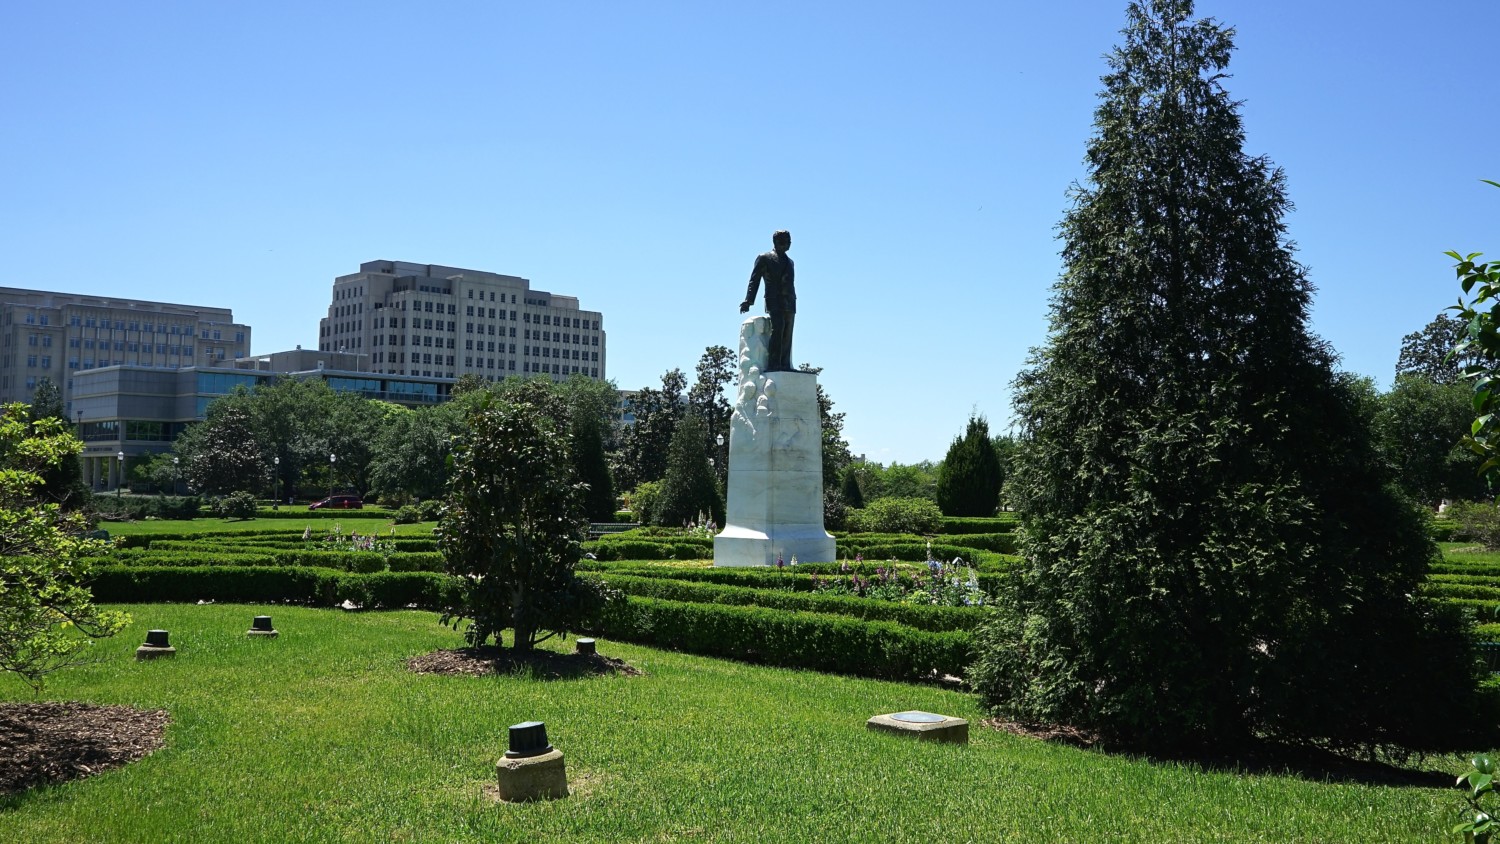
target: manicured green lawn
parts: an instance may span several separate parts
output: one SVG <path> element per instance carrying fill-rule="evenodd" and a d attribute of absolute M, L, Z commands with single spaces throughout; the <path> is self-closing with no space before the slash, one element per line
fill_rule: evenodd
<path fill-rule="evenodd" d="M 264 518 L 244 520 L 229 520 L 217 518 L 201 518 L 190 520 L 146 520 L 130 522 L 100 522 L 99 527 L 109 532 L 111 536 L 214 533 L 257 532 L 272 530 L 300 534 L 310 525 L 315 536 L 322 536 L 339 526 L 345 534 L 353 532 L 388 534 L 393 526 L 397 535 L 416 536 L 430 536 L 437 522 L 395 525 L 388 519 L 359 517 L 355 510 L 349 518 L 312 517 L 308 518 Z"/>
<path fill-rule="evenodd" d="M 1242 776 L 1088 752 L 983 729 L 972 697 L 950 690 L 764 668 L 601 641 L 600 652 L 626 659 L 648 675 L 559 681 L 412 675 L 402 666 L 405 658 L 462 641 L 427 612 L 349 613 L 286 607 L 134 605 L 135 626 L 97 649 L 104 662 L 55 675 L 45 697 L 168 709 L 172 716 L 166 747 L 145 760 L 97 777 L 0 800 L 0 842 L 602 841 L 913 841 L 1331 842 L 1442 841 L 1460 800 L 1453 791 L 1310 782 L 1283 776 Z M 560 801 L 522 805 L 497 804 L 485 796 L 510 723 L 544 719 L 552 742 L 565 753 L 574 796 Z M 865 731 L 868 716 L 915 708 L 970 718 L 974 726 L 967 747 L 919 743 Z M 150 627 L 167 627 L 180 653 L 176 659 L 136 664 L 130 654 Z M 281 637 L 270 642 L 245 637 L 252 615 L 271 613 Z M 0 700 L 30 698 L 16 679 L 0 676 Z"/>

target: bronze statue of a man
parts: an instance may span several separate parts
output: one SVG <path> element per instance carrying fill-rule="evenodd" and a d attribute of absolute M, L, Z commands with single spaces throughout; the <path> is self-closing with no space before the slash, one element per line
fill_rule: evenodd
<path fill-rule="evenodd" d="M 754 302 L 761 280 L 765 280 L 765 304 L 771 327 L 768 343 L 766 372 L 792 371 L 791 356 L 792 339 L 796 308 L 796 296 L 794 282 L 794 261 L 786 254 L 792 244 L 789 231 L 781 230 L 772 234 L 773 251 L 763 253 L 756 258 L 750 277 L 746 296 L 740 307 L 740 313 L 746 313 Z"/>

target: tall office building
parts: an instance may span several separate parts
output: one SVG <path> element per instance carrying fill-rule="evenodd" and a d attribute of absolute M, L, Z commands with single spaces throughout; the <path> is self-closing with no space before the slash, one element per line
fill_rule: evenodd
<path fill-rule="evenodd" d="M 31 401 L 37 382 L 46 376 L 61 388 L 68 418 L 72 418 L 73 377 L 80 371 L 121 365 L 176 369 L 194 366 L 224 366 L 249 354 L 251 328 L 235 322 L 230 309 L 164 303 L 123 298 L 0 287 L 0 402 Z"/>
<path fill-rule="evenodd" d="M 605 379 L 606 337 L 600 312 L 581 310 L 577 298 L 532 289 L 528 280 L 513 276 L 444 266 L 382 260 L 362 263 L 360 272 L 335 278 L 328 315 L 319 322 L 319 350 L 369 355 L 371 370 L 376 373 L 452 379 L 471 372 L 494 381 L 513 375 L 548 375 L 558 381 L 575 374 Z"/>

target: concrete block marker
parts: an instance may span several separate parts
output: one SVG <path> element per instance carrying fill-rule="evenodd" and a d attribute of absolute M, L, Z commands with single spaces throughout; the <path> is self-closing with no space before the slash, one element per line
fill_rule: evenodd
<path fill-rule="evenodd" d="M 563 754 L 548 743 L 544 722 L 532 721 L 514 725 L 509 728 L 509 749 L 497 764 L 498 792 L 500 799 L 511 802 L 563 798 L 569 795 Z"/>
<path fill-rule="evenodd" d="M 272 620 L 270 616 L 255 616 L 252 621 L 252 626 L 247 632 L 247 636 L 256 637 L 274 638 L 279 634 L 272 625 Z"/>
<path fill-rule="evenodd" d="M 137 660 L 147 660 L 165 657 L 176 657 L 176 648 L 169 645 L 169 633 L 165 630 L 154 629 L 148 631 L 146 642 L 136 649 L 135 655 Z"/>
<path fill-rule="evenodd" d="M 591 638 L 578 638 L 576 641 L 576 653 L 584 655 L 592 655 L 597 652 L 595 639 Z"/>
<path fill-rule="evenodd" d="M 911 736 L 922 740 L 968 744 L 968 720 L 921 711 L 907 711 L 874 716 L 867 721 L 867 729 Z"/>

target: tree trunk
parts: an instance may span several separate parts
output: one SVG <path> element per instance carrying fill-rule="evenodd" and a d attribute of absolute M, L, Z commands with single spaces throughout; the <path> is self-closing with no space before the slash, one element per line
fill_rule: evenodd
<path fill-rule="evenodd" d="M 533 645 L 534 631 L 530 615 L 526 608 L 527 588 L 521 583 L 512 588 L 511 602 L 512 610 L 512 624 L 514 632 L 513 648 L 519 652 L 529 652 Z"/>

